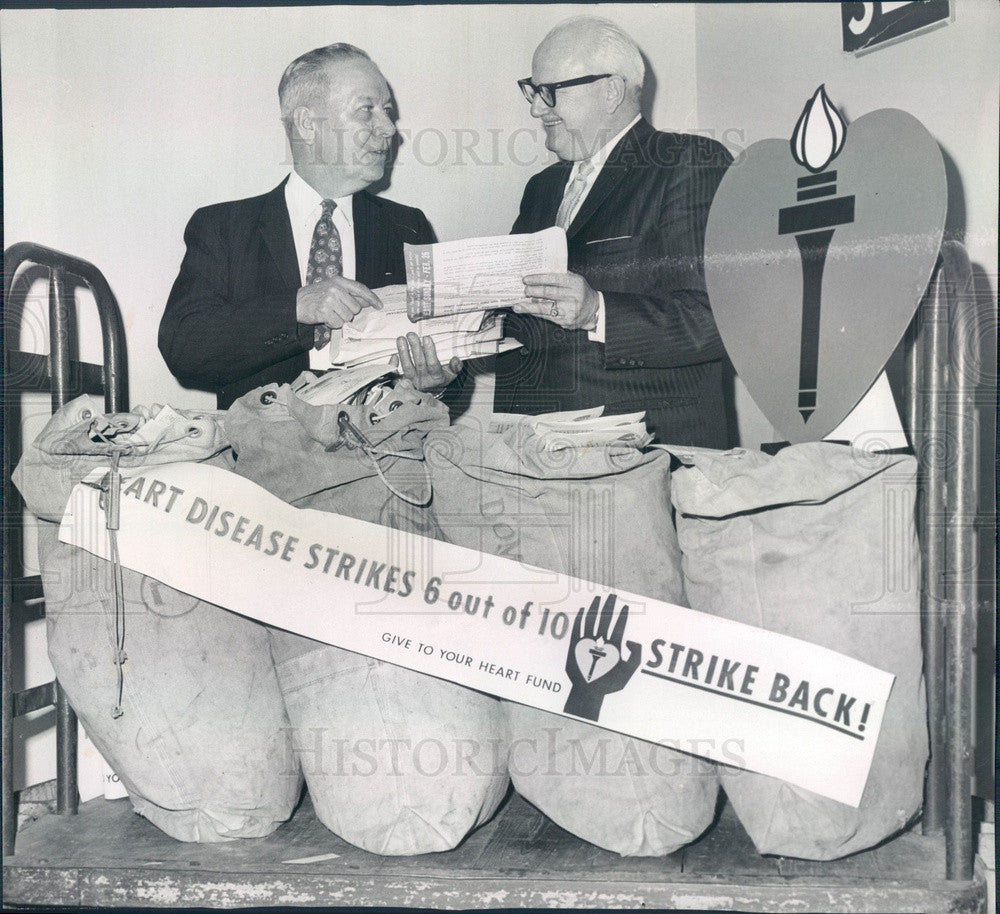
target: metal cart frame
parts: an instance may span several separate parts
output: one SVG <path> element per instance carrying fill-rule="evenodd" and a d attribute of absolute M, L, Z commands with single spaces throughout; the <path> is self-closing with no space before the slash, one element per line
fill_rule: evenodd
<path fill-rule="evenodd" d="M 3 524 L 2 785 L 3 855 L 13 854 L 17 819 L 13 786 L 13 720 L 17 717 L 54 704 L 57 710 L 57 811 L 61 814 L 76 814 L 78 806 L 77 781 L 77 719 L 57 681 L 15 692 L 11 648 L 12 625 L 21 625 L 44 614 L 41 580 L 39 576 L 24 577 L 21 565 L 21 520 L 24 504 L 11 482 L 11 473 L 20 453 L 21 393 L 49 392 L 53 412 L 82 393 L 103 394 L 108 412 L 125 411 L 128 403 L 125 334 L 118 303 L 102 272 L 89 262 L 34 243 L 18 243 L 4 253 L 4 329 L 3 426 L 4 448 Z M 48 269 L 49 356 L 12 349 L 10 342 L 19 337 L 20 308 L 12 307 L 12 292 L 21 267 L 29 263 Z M 75 288 L 81 283 L 92 291 L 100 320 L 103 342 L 103 365 L 97 365 L 72 359 L 71 318 L 75 311 Z"/>

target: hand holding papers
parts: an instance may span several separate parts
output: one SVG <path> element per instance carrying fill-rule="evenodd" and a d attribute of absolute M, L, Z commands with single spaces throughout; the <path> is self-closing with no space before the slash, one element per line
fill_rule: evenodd
<path fill-rule="evenodd" d="M 338 329 L 348 323 L 363 309 L 380 309 L 380 300 L 362 283 L 338 275 L 324 280 L 305 285 L 298 290 L 296 301 L 296 320 L 301 323 L 322 326 L 332 329 Z"/>
<path fill-rule="evenodd" d="M 343 326 L 342 338 L 331 367 L 343 369 L 385 364 L 398 355 L 403 373 L 421 389 L 445 386 L 458 372 L 457 361 L 498 354 L 521 345 L 503 337 L 502 317 L 495 310 L 529 304 L 532 300 L 525 297 L 524 275 L 541 274 L 566 274 L 567 249 L 564 229 L 554 227 L 534 234 L 471 239 L 428 245 L 405 245 L 407 283 L 373 290 L 382 309 L 361 308 Z"/>
<path fill-rule="evenodd" d="M 506 308 L 528 303 L 522 279 L 525 275 L 543 273 L 566 273 L 568 260 L 565 230 L 557 226 L 531 234 L 476 238 L 426 245 L 405 245 L 407 281 L 407 311 L 412 321 L 423 321 L 429 318 Z"/>
<path fill-rule="evenodd" d="M 557 273 L 535 273 L 524 277 L 525 294 L 530 296 L 525 303 L 516 304 L 513 309 L 517 313 L 531 314 L 571 330 L 595 330 L 598 324 L 599 296 L 583 276 L 570 272 Z"/>
<path fill-rule="evenodd" d="M 440 395 L 457 376 L 461 369 L 461 360 L 456 356 L 452 356 L 443 366 L 438 356 L 435 344 L 431 337 L 422 338 L 412 330 L 404 337 L 397 339 L 398 362 L 402 374 L 409 379 L 416 389 Z"/>
<path fill-rule="evenodd" d="M 503 339 L 502 322 L 499 315 L 479 313 L 451 314 L 413 324 L 407 314 L 408 286 L 396 285 L 373 290 L 383 305 L 382 310 L 364 309 L 349 323 L 344 325 L 341 344 L 333 362 L 334 368 L 349 368 L 361 365 L 384 364 L 397 354 L 397 339 L 413 332 L 423 339 L 432 338 L 442 364 L 447 364 L 452 357 L 467 359 L 496 354 L 519 345 L 514 341 Z"/>

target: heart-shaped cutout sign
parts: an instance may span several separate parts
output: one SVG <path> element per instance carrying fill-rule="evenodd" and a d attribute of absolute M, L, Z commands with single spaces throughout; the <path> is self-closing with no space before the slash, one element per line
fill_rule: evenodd
<path fill-rule="evenodd" d="M 616 667 L 620 660 L 620 652 L 615 645 L 605 642 L 603 638 L 594 639 L 588 638 L 582 638 L 577 644 L 574 651 L 574 658 L 579 669 L 587 682 L 592 682 L 606 674 Z"/>
<path fill-rule="evenodd" d="M 883 109 L 866 114 L 847 127 L 842 147 L 821 173 L 795 161 L 789 141 L 773 139 L 752 144 L 727 170 L 712 204 L 705 238 L 705 275 L 710 302 L 725 348 L 754 401 L 777 430 L 792 443 L 822 439 L 838 426 L 871 387 L 903 335 L 927 287 L 938 256 L 945 222 L 947 190 L 943 158 L 938 144 L 918 120 L 901 110 Z"/>

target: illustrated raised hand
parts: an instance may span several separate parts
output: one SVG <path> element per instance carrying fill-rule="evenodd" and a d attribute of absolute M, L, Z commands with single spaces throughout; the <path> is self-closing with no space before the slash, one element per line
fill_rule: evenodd
<path fill-rule="evenodd" d="M 616 595 L 611 593 L 606 599 L 602 609 L 600 597 L 595 597 L 587 611 L 581 608 L 574 621 L 566 664 L 566 671 L 572 685 L 563 711 L 575 716 L 597 721 L 605 696 L 622 690 L 641 664 L 641 645 L 632 641 L 625 642 L 630 654 L 626 660 L 622 655 L 622 645 L 629 609 L 627 605 L 622 607 L 612 629 L 611 623 L 615 613 Z"/>

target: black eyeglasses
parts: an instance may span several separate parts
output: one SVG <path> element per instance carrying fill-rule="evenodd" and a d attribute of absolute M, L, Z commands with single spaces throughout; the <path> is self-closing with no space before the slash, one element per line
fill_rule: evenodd
<path fill-rule="evenodd" d="M 529 78 L 518 80 L 518 84 L 526 100 L 530 103 L 538 96 L 547 107 L 554 107 L 556 102 L 556 89 L 586 84 L 614 75 L 609 73 L 595 75 L 590 75 L 552 83 L 536 84 Z"/>

